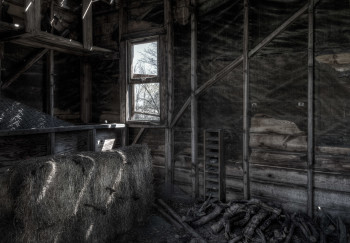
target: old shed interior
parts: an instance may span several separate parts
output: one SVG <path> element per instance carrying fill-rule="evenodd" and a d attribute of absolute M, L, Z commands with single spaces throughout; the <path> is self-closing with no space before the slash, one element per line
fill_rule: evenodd
<path fill-rule="evenodd" d="M 0 8 L 0 242 L 292 242 L 350 243 L 350 0 L 1 0 Z"/>

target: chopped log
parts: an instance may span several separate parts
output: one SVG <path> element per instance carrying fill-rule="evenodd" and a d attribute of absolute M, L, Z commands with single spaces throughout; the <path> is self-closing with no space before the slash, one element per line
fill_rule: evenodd
<path fill-rule="evenodd" d="M 251 239 L 254 234 L 257 227 L 261 222 L 268 214 L 268 212 L 264 209 L 260 209 L 258 213 L 252 217 L 248 224 L 243 230 L 243 234 L 244 234 L 246 238 Z"/>
<path fill-rule="evenodd" d="M 201 212 L 205 211 L 205 210 L 209 204 L 210 200 L 211 200 L 212 194 L 210 194 L 206 201 L 203 203 L 199 210 L 199 212 Z"/>
<path fill-rule="evenodd" d="M 203 243 L 206 242 L 203 237 L 198 234 L 193 228 L 186 223 L 182 221 L 180 216 L 171 208 L 161 199 L 157 199 L 158 203 L 166 209 L 167 209 L 170 214 L 181 224 L 184 228 L 196 238 L 200 239 Z"/>
<path fill-rule="evenodd" d="M 275 208 L 270 206 L 265 203 L 260 201 L 261 200 L 255 199 L 251 199 L 248 203 L 248 205 L 253 204 L 254 204 L 262 208 L 267 211 L 274 213 L 278 215 L 280 215 L 282 211 L 283 210 L 279 208 Z"/>
<path fill-rule="evenodd" d="M 273 214 L 268 217 L 270 218 L 267 218 L 259 228 L 259 230 L 263 231 L 262 232 L 266 230 L 271 224 L 274 221 L 278 218 L 278 215 L 277 214 Z"/>
<path fill-rule="evenodd" d="M 216 234 L 220 232 L 224 227 L 225 225 L 225 221 L 222 217 L 220 220 L 211 226 L 211 228 L 212 232 Z"/>
<path fill-rule="evenodd" d="M 255 230 L 257 231 L 256 232 L 260 238 L 262 243 L 266 243 L 266 240 L 264 235 L 261 229 L 259 228 Z"/>
<path fill-rule="evenodd" d="M 246 209 L 245 216 L 239 220 L 235 219 L 233 225 L 236 226 L 245 226 L 249 221 L 252 216 L 252 215 L 256 214 L 259 208 L 255 205 L 252 205 Z"/>
<path fill-rule="evenodd" d="M 301 217 L 294 217 L 296 218 L 292 218 L 292 220 L 297 227 L 299 227 L 306 239 L 311 242 L 317 242 L 317 241 L 316 237 L 312 235 L 310 231 L 306 225 L 305 220 Z"/>
<path fill-rule="evenodd" d="M 241 239 L 242 241 L 243 236 L 241 235 L 237 235 L 239 236 L 236 236 L 228 242 L 231 243 L 236 243 L 240 241 Z"/>
<path fill-rule="evenodd" d="M 217 233 L 221 231 L 224 227 L 225 223 L 225 220 L 228 220 L 232 218 L 243 206 L 238 204 L 234 204 L 227 208 L 225 213 L 223 217 L 216 223 L 211 226 L 213 233 Z M 242 212 L 241 210 L 240 212 Z"/>
<path fill-rule="evenodd" d="M 338 219 L 338 223 L 339 235 L 339 243 L 345 243 L 349 242 L 347 240 L 347 231 L 346 227 L 344 223 L 340 217 L 336 218 Z"/>
<path fill-rule="evenodd" d="M 201 218 L 193 223 L 194 226 L 200 226 L 205 224 L 214 219 L 220 215 L 223 209 L 224 208 L 218 205 L 216 205 L 213 211 L 209 214 Z"/>
<path fill-rule="evenodd" d="M 293 222 L 289 230 L 289 232 L 284 242 L 285 243 L 289 243 L 291 240 L 294 233 L 295 228 L 295 224 Z"/>
<path fill-rule="evenodd" d="M 232 238 L 231 235 L 231 222 L 228 220 L 227 219 L 224 223 L 225 231 L 224 236 L 225 234 L 225 238 L 228 240 Z"/>

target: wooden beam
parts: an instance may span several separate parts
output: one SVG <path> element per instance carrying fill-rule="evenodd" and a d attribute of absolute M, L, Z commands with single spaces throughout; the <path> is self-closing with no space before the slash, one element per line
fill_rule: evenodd
<path fill-rule="evenodd" d="M 193 7 L 191 15 L 191 158 L 192 190 L 192 196 L 197 199 L 199 195 L 199 180 L 198 157 L 198 101 L 195 92 L 197 89 L 197 55 L 197 4 L 197 0 L 191 0 L 191 6 Z"/>
<path fill-rule="evenodd" d="M 93 130 L 88 131 L 88 150 L 91 151 L 95 152 L 96 150 L 96 129 L 91 129 Z"/>
<path fill-rule="evenodd" d="M 29 33 L 35 33 L 40 31 L 41 29 L 41 1 L 39 0 L 25 0 L 24 11 L 25 9 L 25 31 Z"/>
<path fill-rule="evenodd" d="M 145 128 L 140 128 L 140 129 L 137 135 L 134 139 L 132 143 L 132 145 L 137 144 L 139 141 L 145 130 Z"/>
<path fill-rule="evenodd" d="M 167 121 L 166 123 L 168 128 L 165 129 L 165 169 L 166 167 L 165 181 L 168 192 L 172 191 L 174 182 L 174 134 L 173 130 L 170 126 L 172 120 L 174 107 L 174 65 L 173 67 L 174 59 L 174 24 L 172 12 L 172 0 L 165 0 L 164 3 L 164 20 L 167 32 L 166 39 L 167 39 L 166 46 L 166 53 L 167 61 L 166 59 L 167 67 L 167 88 L 166 92 L 167 104 Z"/>
<path fill-rule="evenodd" d="M 10 77 L 6 82 L 2 84 L 1 88 L 4 89 L 8 87 L 15 81 L 24 73 L 30 68 L 48 52 L 48 49 L 42 49 L 44 50 L 40 50 L 30 59 L 15 73 L 11 76 Z"/>
<path fill-rule="evenodd" d="M 93 29 L 92 20 L 92 0 L 83 0 L 82 3 L 82 10 L 83 34 L 83 44 L 84 48 L 88 50 L 92 50 L 93 42 L 92 27 Z"/>
<path fill-rule="evenodd" d="M 50 132 L 52 133 L 48 133 L 48 139 L 47 154 L 50 155 L 54 155 L 55 153 L 55 132 Z"/>
<path fill-rule="evenodd" d="M 249 56 L 248 58 L 249 46 L 249 0 L 244 0 L 244 22 L 243 45 L 243 179 L 244 199 L 248 200 L 250 197 L 250 189 L 249 168 L 249 110 L 249 68 Z"/>
<path fill-rule="evenodd" d="M 81 109 L 80 111 L 81 121 L 85 123 L 90 123 L 92 119 L 92 71 L 91 64 L 86 59 L 82 59 L 81 64 L 81 94 L 80 92 L 81 98 Z M 82 9 L 83 34 L 83 44 L 84 48 L 91 51 L 92 49 L 93 38 L 92 33 L 92 0 L 83 0 Z"/>
<path fill-rule="evenodd" d="M 120 0 L 119 3 L 119 40 L 120 59 L 119 64 L 119 68 L 120 100 L 120 123 L 126 123 L 127 112 L 126 107 L 127 85 L 127 71 L 128 73 L 127 64 L 127 41 L 122 40 L 122 36 L 127 33 L 127 17 L 126 4 L 126 0 Z M 128 144 L 128 128 L 122 129 L 122 145 L 125 146 Z"/>
<path fill-rule="evenodd" d="M 253 56 L 260 50 L 268 44 L 278 35 L 290 25 L 308 9 L 308 4 L 307 4 L 299 10 L 288 19 L 280 26 L 274 31 L 270 34 L 261 42 L 258 45 L 248 52 L 248 56 L 249 58 Z M 195 91 L 195 95 L 198 96 L 202 95 L 207 89 L 219 81 L 243 62 L 243 55 L 241 55 L 228 65 L 217 73 L 211 78 L 207 81 Z M 171 125 L 175 126 L 177 122 L 189 105 L 188 99 L 182 107 L 179 112 L 175 117 Z M 315 4 L 319 1 L 315 1 L 314 5 Z"/>
<path fill-rule="evenodd" d="M 39 134 L 52 133 L 80 131 L 85 131 L 93 129 L 123 129 L 125 128 L 125 124 L 117 123 L 113 123 L 115 124 L 107 124 L 89 125 L 67 126 L 63 127 L 41 128 L 35 129 L 31 129 L 9 130 L 0 130 L 0 137 L 7 136 L 28 135 Z"/>
<path fill-rule="evenodd" d="M 314 83 L 314 0 L 309 0 L 308 17 L 308 128 L 307 151 L 307 159 L 308 157 L 307 166 L 307 212 L 310 217 L 314 216 L 313 215 L 314 205 L 314 178 L 313 172 L 314 168 L 314 152 L 315 148 L 314 141 Z"/>
<path fill-rule="evenodd" d="M 3 83 L 2 80 L 2 62 L 4 55 L 4 43 L 0 42 L 0 87 L 1 87 Z M 1 88 L 0 90 L 0 99 L 1 97 Z M 0 16 L 1 18 L 1 13 Z"/>
<path fill-rule="evenodd" d="M 176 115 L 172 122 L 171 123 L 170 127 L 173 128 L 181 117 L 182 115 L 188 107 L 190 105 L 191 101 L 191 97 L 189 97 L 185 102 L 183 106 L 182 106 L 180 110 Z"/>
<path fill-rule="evenodd" d="M 108 57 L 113 57 L 117 54 L 114 51 L 104 48 L 93 46 L 91 50 L 86 48 L 85 48 L 83 44 L 77 41 L 70 39 L 65 38 L 61 36 L 54 35 L 46 32 L 41 31 L 34 34 L 27 34 L 21 35 L 21 38 L 15 39 L 10 41 L 16 44 L 37 48 L 44 48 L 66 53 L 68 54 L 81 56 L 100 55 Z M 7 40 L 1 37 L 0 36 L 0 41 Z"/>
<path fill-rule="evenodd" d="M 80 117 L 82 122 L 85 123 L 90 123 L 92 118 L 92 75 L 91 64 L 85 60 L 83 58 L 80 63 L 81 68 L 80 73 L 81 71 L 80 80 L 80 90 L 81 102 Z"/>

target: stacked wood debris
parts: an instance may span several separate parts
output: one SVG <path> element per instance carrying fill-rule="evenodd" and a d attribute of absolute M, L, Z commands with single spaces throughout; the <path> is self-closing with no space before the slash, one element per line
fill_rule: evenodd
<path fill-rule="evenodd" d="M 202 231 L 201 228 L 210 225 L 210 231 L 215 234 L 224 234 L 225 238 L 229 243 L 240 242 L 286 242 L 336 242 L 347 243 L 348 237 L 346 227 L 341 218 L 334 219 L 326 212 L 320 209 L 314 221 L 304 213 L 296 213 L 290 214 L 278 207 L 268 204 L 256 199 L 246 200 L 235 200 L 225 204 L 217 200 L 209 197 L 202 205 L 197 205 L 193 207 L 188 211 L 187 215 L 182 217 L 183 221 L 193 226 L 196 231 Z"/>

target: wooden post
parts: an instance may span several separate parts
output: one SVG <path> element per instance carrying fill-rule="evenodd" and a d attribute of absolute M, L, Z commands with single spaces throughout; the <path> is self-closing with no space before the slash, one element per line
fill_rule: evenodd
<path fill-rule="evenodd" d="M 167 127 L 165 130 L 165 168 L 166 166 L 165 182 L 167 186 L 168 191 L 171 191 L 173 187 L 174 177 L 174 157 L 173 159 L 174 151 L 174 131 L 170 126 L 172 121 L 174 105 L 173 88 L 173 73 L 174 51 L 174 35 L 173 22 L 172 7 L 171 0 L 165 0 L 164 5 L 165 19 L 165 23 L 167 30 L 167 42 L 166 47 L 167 53 L 167 95 L 166 95 L 168 103 L 167 112 Z"/>
<path fill-rule="evenodd" d="M 48 52 L 47 59 L 47 78 L 46 82 L 48 87 L 47 98 L 47 112 L 51 117 L 51 121 L 53 121 L 52 120 L 54 116 L 54 67 L 54 52 L 55 51 L 51 50 Z M 51 156 L 55 154 L 55 133 L 53 132 L 48 134 L 49 140 L 49 146 L 48 152 Z M 53 0 L 51 1 L 50 12 L 50 19 L 51 21 L 54 17 L 54 2 Z M 43 52 L 46 51 L 45 53 L 49 50 L 44 48 Z M 53 26 L 51 29 L 51 33 L 53 33 Z M 52 126 L 53 126 L 53 122 L 51 122 L 51 125 Z"/>
<path fill-rule="evenodd" d="M 25 9 L 25 31 L 29 33 L 36 33 L 40 31 L 41 29 L 41 1 L 39 0 L 25 0 L 24 11 Z"/>
<path fill-rule="evenodd" d="M 260 50 L 268 44 L 277 36 L 281 33 L 289 26 L 297 20 L 308 8 L 308 4 L 306 4 L 276 29 L 252 49 L 248 53 L 249 58 L 253 56 Z M 243 55 L 241 55 L 225 67 L 204 83 L 195 91 L 195 95 L 198 96 L 202 95 L 207 89 L 216 83 L 237 67 L 243 62 Z M 184 112 L 190 104 L 190 99 L 188 99 L 174 118 L 171 124 L 171 127 L 175 126 L 177 122 L 181 117 Z"/>
<path fill-rule="evenodd" d="M 95 152 L 96 150 L 96 129 L 93 129 L 89 131 L 88 134 L 88 150 L 91 151 Z"/>
<path fill-rule="evenodd" d="M 198 158 L 198 124 L 197 97 L 195 96 L 195 92 L 197 88 L 197 27 L 196 0 L 191 0 L 191 4 L 193 8 L 191 15 L 191 159 L 192 169 L 191 173 L 192 175 L 192 196 L 196 199 L 199 195 L 199 181 Z"/>
<path fill-rule="evenodd" d="M 249 168 L 249 116 L 248 118 L 249 112 L 249 55 L 248 57 L 249 47 L 249 4 L 248 0 L 244 0 L 244 24 L 243 47 L 243 83 L 244 81 L 243 88 L 243 170 L 244 194 L 244 198 L 248 200 L 250 197 L 250 191 Z"/>
<path fill-rule="evenodd" d="M 50 155 L 54 155 L 55 153 L 55 132 L 52 132 L 48 133 L 48 139 L 47 154 Z"/>
<path fill-rule="evenodd" d="M 120 96 L 120 123 L 126 123 L 126 99 L 127 91 L 126 93 L 127 85 L 127 49 L 127 45 L 126 41 L 122 40 L 122 35 L 127 32 L 127 14 L 125 10 L 126 6 L 125 0 L 120 0 L 119 3 L 119 49 L 120 53 L 119 66 L 119 74 Z M 122 131 L 122 146 L 128 145 L 128 128 L 126 127 Z"/>
<path fill-rule="evenodd" d="M 85 49 L 92 50 L 93 42 L 92 27 L 93 29 L 92 20 L 92 0 L 83 0 L 82 3 L 83 3 L 82 10 L 83 10 L 82 13 L 83 21 L 82 19 L 83 25 L 83 45 Z"/>
<path fill-rule="evenodd" d="M 4 54 L 4 43 L 2 42 L 0 42 L 0 88 L 2 85 L 2 62 Z M 1 97 L 1 88 L 0 90 L 0 99 Z M 1 18 L 1 14 L 0 12 L 0 16 Z"/>
<path fill-rule="evenodd" d="M 307 155 L 308 160 L 307 165 L 307 212 L 310 217 L 314 216 L 313 215 L 314 195 L 314 180 L 313 176 L 314 154 L 314 0 L 309 0 L 308 25 L 308 139 L 307 146 L 308 144 Z"/>
<path fill-rule="evenodd" d="M 81 101 L 81 107 L 80 112 L 81 121 L 84 123 L 89 123 L 91 122 L 92 114 L 91 109 L 92 111 L 92 104 L 91 100 L 92 92 L 92 77 L 91 64 L 86 61 L 86 60 L 82 59 L 80 64 L 81 68 L 80 86 L 81 90 L 80 89 Z"/>
<path fill-rule="evenodd" d="M 80 110 L 81 121 L 85 123 L 90 123 L 92 118 L 92 74 L 91 65 L 84 57 L 81 61 L 81 77 L 80 81 L 81 93 L 80 92 L 81 98 L 81 112 Z M 83 21 L 82 19 L 83 25 L 83 44 L 84 48 L 91 51 L 92 49 L 92 44 L 93 40 L 92 33 L 92 0 L 83 0 L 82 15 Z"/>

